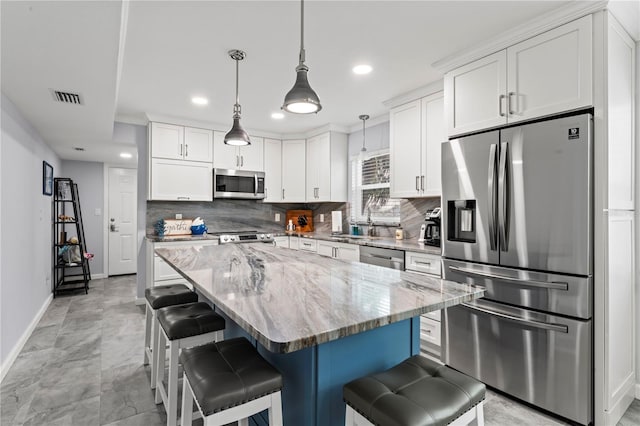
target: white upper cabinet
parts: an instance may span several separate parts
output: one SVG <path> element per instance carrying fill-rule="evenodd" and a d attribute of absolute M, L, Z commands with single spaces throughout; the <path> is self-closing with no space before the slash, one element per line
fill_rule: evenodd
<path fill-rule="evenodd" d="M 584 107 L 592 106 L 592 19 L 589 15 L 514 45 L 506 49 L 463 66 L 445 74 L 445 107 L 449 136 L 453 136 Z"/>
<path fill-rule="evenodd" d="M 213 154 L 212 135 L 212 130 L 186 127 L 163 123 L 151 122 L 151 157 L 204 162 L 211 162 Z"/>
<path fill-rule="evenodd" d="M 185 127 L 184 132 L 184 160 L 195 161 L 212 162 L 213 158 L 213 130 L 195 128 Z"/>
<path fill-rule="evenodd" d="M 520 43 L 507 49 L 507 87 L 508 107 L 507 116 L 510 123 L 592 105 L 592 20 L 590 15 Z"/>
<path fill-rule="evenodd" d="M 152 122 L 149 126 L 149 168 L 148 172 L 149 182 L 148 200 L 169 200 L 212 201 L 212 178 L 213 134 L 212 130 L 193 128 L 163 123 Z"/>
<path fill-rule="evenodd" d="M 264 171 L 263 158 L 263 138 L 250 135 L 251 145 L 243 146 L 239 146 L 225 145 L 224 140 L 225 132 L 214 131 L 214 156 L 213 163 L 215 168 L 238 170 L 237 169 L 256 171 Z"/>
<path fill-rule="evenodd" d="M 390 192 L 393 198 L 407 198 L 441 196 L 440 161 L 441 143 L 446 140 L 444 118 L 444 101 L 442 91 L 433 95 L 393 108 L 390 113 L 390 159 L 391 163 Z"/>
<path fill-rule="evenodd" d="M 211 163 L 165 159 L 159 158 L 152 158 L 150 166 L 151 173 L 150 200 L 187 201 L 213 201 L 213 177 Z"/>
<path fill-rule="evenodd" d="M 306 141 L 302 139 L 300 140 L 282 140 L 282 202 L 306 202 L 305 189 L 306 163 Z"/>
<path fill-rule="evenodd" d="M 444 78 L 445 92 L 445 105 L 447 117 L 449 135 L 461 134 L 475 130 L 497 126 L 506 123 L 505 102 L 506 90 L 506 51 L 500 51 L 447 73 Z"/>
<path fill-rule="evenodd" d="M 264 202 L 282 202 L 282 141 L 273 139 L 265 138 L 264 141 L 264 161 L 265 183 L 265 195 Z"/>
<path fill-rule="evenodd" d="M 307 140 L 306 163 L 306 196 L 308 202 L 347 201 L 347 135 L 335 132 L 327 132 L 308 139 Z"/>

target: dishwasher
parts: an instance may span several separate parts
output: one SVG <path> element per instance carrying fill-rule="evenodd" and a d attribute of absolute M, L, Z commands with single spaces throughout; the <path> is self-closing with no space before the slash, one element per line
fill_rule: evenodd
<path fill-rule="evenodd" d="M 403 250 L 399 250 L 366 246 L 360 246 L 360 257 L 359 259 L 361 263 L 370 264 L 400 270 L 404 270 L 405 260 L 405 255 Z"/>

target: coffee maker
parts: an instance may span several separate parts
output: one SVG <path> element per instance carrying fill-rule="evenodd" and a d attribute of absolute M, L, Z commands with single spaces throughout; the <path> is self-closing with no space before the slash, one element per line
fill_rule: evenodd
<path fill-rule="evenodd" d="M 431 210 L 427 210 L 425 217 L 426 224 L 422 227 L 419 241 L 427 245 L 436 246 L 440 247 L 441 241 L 440 237 L 441 225 L 441 210 L 439 206 Z"/>

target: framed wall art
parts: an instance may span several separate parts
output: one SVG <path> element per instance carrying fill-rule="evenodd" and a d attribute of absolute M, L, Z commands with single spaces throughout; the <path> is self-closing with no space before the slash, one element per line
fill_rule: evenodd
<path fill-rule="evenodd" d="M 53 168 L 50 164 L 43 160 L 43 194 L 46 195 L 51 196 L 53 192 L 53 184 L 54 180 L 53 173 Z"/>

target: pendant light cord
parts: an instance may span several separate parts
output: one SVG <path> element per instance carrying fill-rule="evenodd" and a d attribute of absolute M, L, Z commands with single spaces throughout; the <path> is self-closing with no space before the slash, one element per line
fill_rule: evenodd
<path fill-rule="evenodd" d="M 363 118 L 362 120 L 363 124 L 363 140 L 362 151 L 366 151 L 365 144 L 365 120 L 367 120 Z"/>
<path fill-rule="evenodd" d="M 301 28 L 300 47 L 299 62 L 299 66 L 303 65 L 305 61 L 304 37 L 304 0 L 301 0 Z"/>
<path fill-rule="evenodd" d="M 239 102 L 239 60 L 235 58 L 236 64 L 236 101 L 234 107 L 234 114 L 233 118 L 239 118 L 241 113 L 241 108 Z"/>

